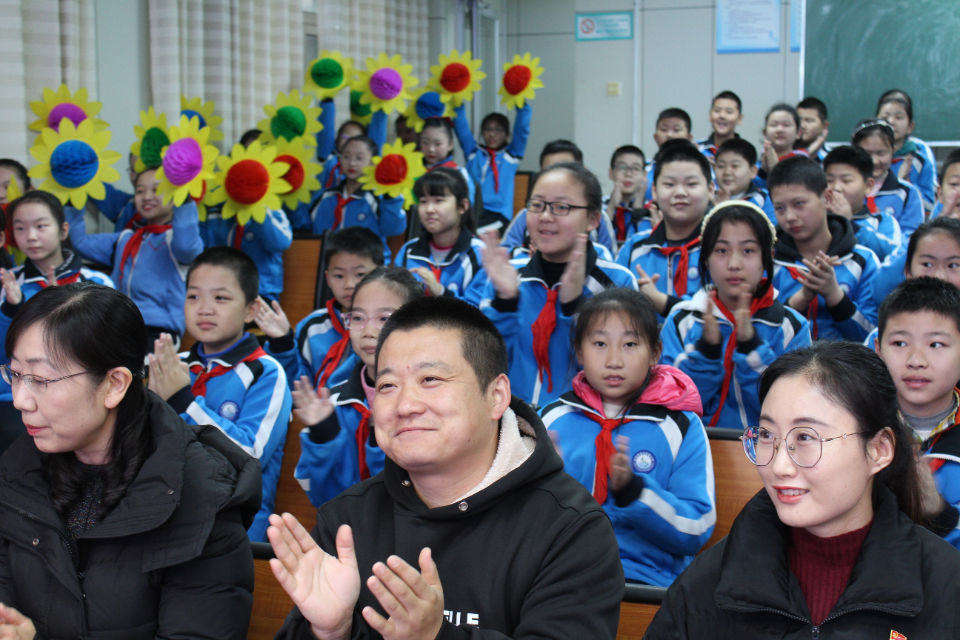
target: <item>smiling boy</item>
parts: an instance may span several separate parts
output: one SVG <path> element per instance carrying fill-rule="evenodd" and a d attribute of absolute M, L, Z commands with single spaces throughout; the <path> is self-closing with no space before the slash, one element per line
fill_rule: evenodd
<path fill-rule="evenodd" d="M 719 148 L 724 143 L 733 139 L 740 138 L 735 129 L 743 122 L 742 103 L 740 97 L 732 91 L 726 90 L 717 94 L 712 101 L 709 115 L 712 131 L 709 137 L 697 143 L 701 151 L 708 159 L 713 160 L 717 157 Z"/>

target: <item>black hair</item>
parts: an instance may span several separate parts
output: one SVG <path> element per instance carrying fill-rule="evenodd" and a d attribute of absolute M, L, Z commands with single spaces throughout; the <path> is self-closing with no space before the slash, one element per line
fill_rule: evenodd
<path fill-rule="evenodd" d="M 186 284 L 189 289 L 191 276 L 197 268 L 203 265 L 219 266 L 227 269 L 235 275 L 245 298 L 245 303 L 250 303 L 257 298 L 259 290 L 259 275 L 255 262 L 244 252 L 229 246 L 214 246 L 205 250 L 193 261 L 188 270 L 186 278 Z"/>
<path fill-rule="evenodd" d="M 796 109 L 808 109 L 815 110 L 820 120 L 824 122 L 828 121 L 828 112 L 826 104 L 818 98 L 809 96 L 802 100 L 797 104 Z"/>
<path fill-rule="evenodd" d="M 379 334 L 376 352 L 377 366 L 384 343 L 394 331 L 406 332 L 426 327 L 442 330 L 458 330 L 462 356 L 470 364 L 482 391 L 486 391 L 492 381 L 502 374 L 507 374 L 508 362 L 506 346 L 500 333 L 489 319 L 476 307 L 461 300 L 445 296 L 429 296 L 410 301 L 392 314 Z"/>
<path fill-rule="evenodd" d="M 382 282 L 395 293 L 402 298 L 405 303 L 424 295 L 424 286 L 408 269 L 392 266 L 381 266 L 371 271 L 362 278 L 353 291 L 352 300 L 356 301 L 359 293 L 363 287 L 374 282 Z"/>
<path fill-rule="evenodd" d="M 718 147 L 715 155 L 718 159 L 722 153 L 733 153 L 738 155 L 744 159 L 751 167 L 757 164 L 757 152 L 754 145 L 744 138 L 736 138 L 736 137 L 725 141 Z"/>
<path fill-rule="evenodd" d="M 6 210 L 6 217 L 10 222 L 12 228 L 16 209 L 25 204 L 35 203 L 45 206 L 49 211 L 55 222 L 59 234 L 62 230 L 65 223 L 65 213 L 63 205 L 58 198 L 49 192 L 38 190 L 32 190 L 25 193 L 8 204 Z M 72 248 L 69 236 L 60 241 L 62 256 L 64 250 Z M 15 237 L 7 239 L 16 247 Z"/>
<path fill-rule="evenodd" d="M 769 219 L 764 214 L 744 205 L 726 205 L 707 215 L 701 233 L 701 248 L 699 256 L 699 269 L 703 286 L 713 281 L 709 270 L 709 260 L 721 233 L 724 223 L 743 223 L 749 226 L 759 246 L 762 264 L 767 277 L 761 281 L 753 295 L 756 299 L 762 297 L 770 286 L 774 270 L 773 254 L 774 236 Z"/>
<path fill-rule="evenodd" d="M 767 368 L 761 376 L 759 386 L 759 399 L 762 404 L 772 386 L 779 378 L 787 376 L 801 376 L 821 393 L 852 415 L 863 438 L 863 448 L 878 433 L 889 426 L 893 434 L 894 454 L 890 464 L 879 472 L 876 478 L 896 495 L 900 509 L 913 520 L 921 523 L 924 519 L 921 503 L 921 494 L 918 482 L 912 435 L 900 419 L 895 385 L 883 361 L 874 351 L 861 344 L 843 341 L 818 341 L 809 347 L 785 353 Z M 874 494 L 878 487 L 874 482 Z"/>
<path fill-rule="evenodd" d="M 346 128 L 350 126 L 358 127 L 361 132 L 360 136 L 366 136 L 368 131 L 366 126 L 360 122 L 352 119 L 344 122 L 337 128 L 335 141 L 339 140 Z M 354 138 L 358 136 L 350 136 Z"/>
<path fill-rule="evenodd" d="M 688 133 L 692 130 L 692 122 L 688 113 L 683 109 L 675 107 L 671 107 L 663 110 L 658 115 L 655 126 L 658 126 L 662 120 L 675 118 L 681 120 L 685 123 Z"/>
<path fill-rule="evenodd" d="M 537 183 L 544 175 L 557 171 L 563 171 L 568 173 L 582 186 L 587 207 L 589 207 L 588 213 L 597 214 L 602 211 L 603 192 L 597 177 L 580 163 L 573 163 L 565 162 L 552 165 L 538 172 L 532 179 L 530 193 L 534 191 Z"/>
<path fill-rule="evenodd" d="M 539 157 L 539 162 L 541 166 L 545 157 L 549 155 L 566 152 L 572 154 L 575 162 L 582 163 L 583 157 L 582 151 L 574 142 L 564 139 L 557 139 L 549 142 L 544 146 Z"/>
<path fill-rule="evenodd" d="M 422 134 L 426 129 L 431 128 L 441 129 L 445 134 L 452 147 L 454 138 L 454 132 L 449 120 L 444 118 L 436 117 L 429 117 L 424 120 L 424 123 L 420 133 Z"/>
<path fill-rule="evenodd" d="M 865 119 L 857 123 L 851 138 L 852 144 L 858 146 L 866 139 L 872 136 L 876 136 L 886 141 L 892 150 L 896 150 L 895 135 L 892 125 L 885 120 L 879 119 Z"/>
<path fill-rule="evenodd" d="M 240 136 L 239 142 L 243 147 L 247 147 L 254 142 L 258 140 L 262 134 L 261 130 L 254 128 L 246 131 Z"/>
<path fill-rule="evenodd" d="M 906 269 L 910 271 L 912 262 L 920 241 L 925 237 L 937 233 L 944 233 L 950 235 L 958 246 L 960 246 L 960 220 L 948 217 L 937 217 L 929 220 L 919 225 L 915 231 L 911 234 L 908 244 L 906 258 Z"/>
<path fill-rule="evenodd" d="M 365 145 L 370 153 L 371 157 L 379 155 L 379 150 L 377 144 L 370 138 L 365 135 L 361 135 L 352 137 L 345 141 L 341 149 L 345 149 L 348 144 L 355 142 L 359 142 Z"/>
<path fill-rule="evenodd" d="M 817 162 L 808 157 L 802 156 L 793 156 L 778 162 L 770 171 L 767 178 L 767 184 L 768 192 L 772 194 L 777 187 L 792 185 L 800 185 L 819 196 L 823 194 L 827 187 L 826 177 L 823 170 Z"/>
<path fill-rule="evenodd" d="M 957 330 L 960 331 L 960 289 L 951 283 L 938 278 L 927 276 L 919 276 L 904 280 L 899 284 L 885 297 L 878 310 L 878 344 L 884 335 L 888 321 L 892 316 L 903 313 L 931 312 L 952 320 Z"/>
<path fill-rule="evenodd" d="M 872 158 L 868 153 L 858 146 L 848 145 L 838 145 L 828 153 L 823 162 L 823 168 L 825 172 L 832 166 L 838 164 L 842 164 L 851 166 L 866 180 L 872 178 L 873 174 L 874 164 Z"/>
<path fill-rule="evenodd" d="M 17 160 L 9 158 L 0 158 L 0 168 L 7 168 L 11 170 L 16 174 L 18 185 L 22 194 L 32 188 L 27 168 Z"/>
<path fill-rule="evenodd" d="M 953 150 L 947 155 L 942 164 L 938 178 L 939 178 L 939 184 L 942 184 L 947 170 L 951 165 L 960 163 L 960 148 Z"/>
<path fill-rule="evenodd" d="M 878 114 L 882 107 L 886 104 L 891 102 L 903 106 L 907 114 L 909 122 L 913 122 L 913 109 L 912 100 L 908 94 L 904 91 L 899 89 L 891 89 L 884 92 L 878 100 L 875 112 Z"/>
<path fill-rule="evenodd" d="M 711 167 L 709 162 L 694 143 L 686 139 L 671 139 L 661 145 L 654 159 L 654 183 L 655 185 L 665 165 L 674 162 L 693 162 L 699 166 L 706 181 L 712 183 Z"/>
<path fill-rule="evenodd" d="M 796 110 L 792 105 L 785 103 L 776 103 L 767 112 L 764 118 L 764 130 L 766 127 L 769 119 L 772 114 L 779 111 L 783 111 L 789 113 L 793 119 L 799 135 L 800 121 L 799 116 Z"/>
<path fill-rule="evenodd" d="M 109 447 L 109 460 L 103 471 L 104 490 L 102 500 L 95 508 L 94 519 L 99 520 L 117 505 L 152 450 L 152 439 L 147 422 L 147 400 L 143 369 L 147 342 L 147 332 L 140 311 L 130 298 L 111 288 L 88 281 L 45 288 L 23 303 L 9 326 L 5 341 L 7 354 L 14 354 L 19 340 L 29 328 L 41 324 L 46 355 L 54 366 L 65 371 L 70 362 L 88 374 L 98 386 L 113 368 L 126 367 L 133 377 L 116 410 L 115 429 Z M 55 509 L 63 516 L 73 509 L 84 496 L 84 490 L 89 476 L 73 452 L 41 454 L 44 474 L 49 484 L 49 495 Z"/>
<path fill-rule="evenodd" d="M 739 96 L 734 92 L 730 90 L 724 90 L 717 94 L 713 99 L 711 103 L 711 109 L 718 100 L 723 99 L 733 100 L 736 103 L 738 112 L 742 113 L 742 102 Z"/>
<path fill-rule="evenodd" d="M 503 114 L 496 112 L 492 112 L 486 115 L 485 115 L 481 122 L 481 134 L 484 127 L 489 123 L 493 123 L 499 125 L 504 131 L 506 136 L 501 147 L 506 146 L 510 133 L 510 123 L 508 118 Z"/>
<path fill-rule="evenodd" d="M 460 171 L 449 167 L 437 167 L 420 177 L 414 184 L 413 193 L 417 202 L 426 195 L 437 197 L 444 197 L 452 194 L 458 207 L 465 201 L 467 202 L 466 209 L 461 217 L 461 226 L 466 227 L 471 233 L 475 232 L 475 228 L 469 200 L 469 191 L 467 183 Z"/>
<path fill-rule="evenodd" d="M 378 267 L 384 264 L 383 244 L 379 236 L 371 230 L 365 227 L 356 226 L 342 228 L 332 233 L 326 238 L 324 250 L 327 266 L 332 257 L 339 253 L 346 253 L 369 258 Z"/>
<path fill-rule="evenodd" d="M 646 158 L 642 150 L 638 147 L 631 144 L 619 146 L 612 154 L 610 162 L 610 168 L 613 169 L 620 156 L 627 154 L 632 154 L 640 156 L 645 164 Z"/>

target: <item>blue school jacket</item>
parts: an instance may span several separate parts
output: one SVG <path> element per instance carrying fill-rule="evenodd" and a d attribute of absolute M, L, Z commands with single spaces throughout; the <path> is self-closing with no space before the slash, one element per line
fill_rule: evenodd
<path fill-rule="evenodd" d="M 826 254 L 839 257 L 842 263 L 835 268 L 838 283 L 845 293 L 841 301 L 835 308 L 828 308 L 822 296 L 818 294 L 805 315 L 811 323 L 811 338 L 816 339 L 849 340 L 861 343 L 877 323 L 877 309 L 874 290 L 879 264 L 875 254 L 869 249 L 857 243 L 852 223 L 843 217 L 828 213 L 828 224 L 832 238 Z M 774 273 L 773 283 L 779 298 L 784 304 L 803 286 L 794 276 L 806 271 L 793 239 L 782 230 L 778 230 L 775 248 Z"/>
<path fill-rule="evenodd" d="M 916 187 L 909 183 L 899 180 L 893 170 L 889 170 L 878 192 L 873 196 L 867 196 L 867 205 L 872 213 L 887 213 L 896 219 L 905 238 L 909 238 L 913 232 L 924 220 L 924 211 L 921 196 Z"/>
<path fill-rule="evenodd" d="M 259 294 L 270 299 L 277 299 L 283 289 L 283 252 L 292 245 L 292 230 L 288 219 L 283 211 L 268 209 L 263 223 L 251 219 L 238 230 L 236 218 L 223 219 L 219 211 L 209 211 L 205 222 L 201 222 L 201 232 L 206 247 L 217 246 L 231 246 L 244 252 L 253 260 L 257 267 L 259 275 Z"/>
<path fill-rule="evenodd" d="M 733 370 L 726 399 L 718 417 L 714 419 L 718 410 L 725 373 L 724 358 L 727 343 L 735 327 L 715 305 L 713 313 L 721 333 L 721 341 L 717 346 L 702 342 L 703 320 L 710 292 L 702 287 L 691 299 L 680 302 L 672 309 L 661 330 L 662 349 L 661 362 L 677 367 L 692 378 L 701 394 L 704 411 L 704 422 L 720 427 L 742 429 L 757 424 L 760 408 L 757 385 L 764 370 L 783 353 L 807 346 L 811 343 L 809 325 L 806 319 L 793 309 L 774 299 L 771 305 L 757 310 L 751 320 L 754 330 L 754 339 L 748 343 L 737 342 L 733 355 Z"/>
<path fill-rule="evenodd" d="M 110 184 L 105 184 L 106 194 L 104 199 L 99 200 L 91 198 L 99 211 L 110 220 L 115 223 L 114 231 L 118 232 L 130 227 L 133 220 L 137 215 L 133 194 L 122 191 Z"/>
<path fill-rule="evenodd" d="M 616 253 L 620 245 L 635 234 L 652 230 L 652 225 L 648 209 L 641 203 L 636 202 L 630 203 L 622 203 L 610 207 L 610 196 L 604 196 L 602 204 L 604 216 L 603 224 L 598 229 L 609 226 L 609 229 L 604 229 L 604 235 L 609 234 L 610 238 L 609 244 L 602 241 L 612 253 Z M 621 226 L 624 232 L 621 236 Z"/>
<path fill-rule="evenodd" d="M 65 208 L 71 242 L 80 256 L 98 263 L 112 266 L 111 278 L 119 290 L 136 302 L 147 326 L 167 329 L 182 335 L 185 327 L 183 310 L 186 290 L 185 278 L 188 267 L 203 250 L 195 201 L 188 198 L 182 205 L 174 208 L 171 228 L 162 233 L 146 233 L 137 256 L 129 257 L 124 265 L 123 256 L 124 249 L 134 234 L 135 229 L 126 229 L 120 232 L 87 234 L 83 212 L 69 206 Z"/>
<path fill-rule="evenodd" d="M 252 541 L 266 541 L 267 518 L 274 510 L 277 483 L 279 478 L 285 441 L 292 408 L 292 401 L 285 373 L 277 361 L 259 350 L 259 343 L 253 335 L 246 334 L 226 352 L 204 357 L 201 343 L 195 344 L 186 359 L 191 371 L 191 386 L 200 374 L 223 366 L 227 370 L 207 379 L 205 394 L 195 396 L 190 387 L 183 387 L 167 401 L 189 425 L 215 425 L 248 454 L 259 460 L 262 473 L 262 503 L 247 533 Z"/>
<path fill-rule="evenodd" d="M 626 412 L 629 419 L 612 431 L 613 442 L 620 434 L 629 437 L 629 451 L 636 489 L 630 492 L 630 486 L 619 495 L 609 492 L 603 507 L 611 521 L 616 535 L 625 576 L 629 580 L 667 587 L 687 566 L 712 533 L 716 519 L 713 465 L 705 429 L 694 411 L 672 410 L 658 404 L 636 404 Z M 539 411 L 548 430 L 556 434 L 563 453 L 564 469 L 589 490 L 593 488 L 596 465 L 595 439 L 602 428 L 587 415 L 601 416 L 571 390 Z"/>
<path fill-rule="evenodd" d="M 331 232 L 347 227 L 362 226 L 376 233 L 383 241 L 386 256 L 389 252 L 386 243 L 386 238 L 404 233 L 407 223 L 403 197 L 377 197 L 370 191 L 359 189 L 349 196 L 349 201 L 344 205 L 340 221 L 335 226 L 335 212 L 338 201 L 337 196 L 345 196 L 345 182 L 334 189 L 326 190 L 310 204 L 311 232 L 320 236 L 327 231 Z"/>
<path fill-rule="evenodd" d="M 462 227 L 460 235 L 444 260 L 438 264 L 434 263 L 431 257 L 430 240 L 427 234 L 409 241 L 399 250 L 395 260 L 395 265 L 409 269 L 422 267 L 434 270 L 435 274 L 439 272 L 438 280 L 445 288 L 444 295 L 462 299 L 476 306 L 480 303 L 486 281 L 482 260 L 483 242 L 474 236 L 466 229 Z"/>
<path fill-rule="evenodd" d="M 770 220 L 774 226 L 778 226 L 772 202 L 768 192 L 765 188 L 761 188 L 752 182 L 746 192 L 740 195 L 738 199 L 750 202 L 761 208 Z"/>
<path fill-rule="evenodd" d="M 480 187 L 483 208 L 501 216 L 505 226 L 513 218 L 514 178 L 519 164 L 524 155 L 530 130 L 531 108 L 529 101 L 523 107 L 517 108 L 510 143 L 505 147 L 494 151 L 494 159 L 497 169 L 497 180 L 495 184 L 491 163 L 490 154 L 475 141 L 466 117 L 464 104 L 455 108 L 454 128 L 466 161 L 466 168 L 473 181 Z"/>
<path fill-rule="evenodd" d="M 937 181 L 937 166 L 935 158 L 929 146 L 922 140 L 910 135 L 902 148 L 895 153 L 890 170 L 899 176 L 899 169 L 907 152 L 912 155 L 912 161 L 908 181 L 917 188 L 922 198 L 924 210 L 928 212 L 932 209 L 936 201 Z"/>
<path fill-rule="evenodd" d="M 668 295 L 669 299 L 663 315 L 667 315 L 672 307 L 682 299 L 688 299 L 700 288 L 701 278 L 698 267 L 700 254 L 699 227 L 687 238 L 678 242 L 667 242 L 665 225 L 661 223 L 649 233 L 637 233 L 621 246 L 616 261 L 628 269 L 631 274 L 636 274 L 638 264 L 648 276 L 652 277 L 658 273 L 660 277 L 656 284 L 658 290 Z M 678 272 L 681 260 L 681 252 L 665 253 L 664 248 L 691 244 L 688 249 L 688 263 L 685 273 Z M 679 282 L 685 284 L 685 291 L 678 291 L 677 286 Z"/>
<path fill-rule="evenodd" d="M 362 362 L 358 362 L 347 380 L 331 389 L 330 401 L 335 405 L 334 414 L 319 424 L 306 427 L 300 432 L 301 455 L 293 474 L 305 491 L 312 504 L 318 507 L 361 480 L 356 434 L 365 410 L 369 410 L 361 379 L 364 366 Z M 376 443 L 373 426 L 370 422 L 370 436 L 364 444 L 366 464 L 371 477 L 383 470 L 385 455 Z"/>
<path fill-rule="evenodd" d="M 874 295 L 877 308 L 893 289 L 905 279 L 905 274 L 907 251 L 907 244 L 904 243 L 888 255 L 880 264 L 875 284 L 875 290 Z"/>
<path fill-rule="evenodd" d="M 872 213 L 866 205 L 861 210 L 854 214 L 852 219 L 858 243 L 870 248 L 877 256 L 878 260 L 883 261 L 899 247 L 906 243 L 896 218 L 888 213 L 880 211 Z"/>
<path fill-rule="evenodd" d="M 933 434 L 921 444 L 922 463 L 932 461 L 934 466 L 933 477 L 939 492 L 946 502 L 955 509 L 960 508 L 960 429 L 957 425 L 957 412 L 944 419 L 947 427 L 941 431 Z M 944 538 L 955 547 L 960 548 L 960 523 L 956 523 L 953 528 L 945 533 Z M 955 403 L 960 392 L 955 390 Z"/>
<path fill-rule="evenodd" d="M 322 126 L 320 131 L 316 133 L 317 149 L 317 160 L 323 164 L 323 172 L 317 177 L 322 190 L 331 188 L 341 183 L 344 179 L 344 175 L 340 167 L 336 146 L 336 106 L 332 97 L 320 101 L 320 113 L 318 120 Z M 380 110 L 373 113 L 367 128 L 367 136 L 371 138 L 380 150 L 386 138 L 387 130 L 387 115 L 385 111 Z"/>
<path fill-rule="evenodd" d="M 520 283 L 518 297 L 512 300 L 497 299 L 492 283 L 487 282 L 480 305 L 481 309 L 497 327 L 505 341 L 510 362 L 509 373 L 513 394 L 533 405 L 544 405 L 555 399 L 569 387 L 577 368 L 571 338 L 576 311 L 580 300 L 611 287 L 627 287 L 637 290 L 636 280 L 630 272 L 618 264 L 599 258 L 592 244 L 587 243 L 587 275 L 581 297 L 566 305 L 556 302 L 556 326 L 549 339 L 548 345 L 550 380 L 543 378 L 534 357 L 532 326 L 544 308 L 548 292 L 541 255 L 538 251 L 529 257 L 512 259 L 511 263 L 519 272 Z M 549 288 L 558 289 L 559 283 Z"/>

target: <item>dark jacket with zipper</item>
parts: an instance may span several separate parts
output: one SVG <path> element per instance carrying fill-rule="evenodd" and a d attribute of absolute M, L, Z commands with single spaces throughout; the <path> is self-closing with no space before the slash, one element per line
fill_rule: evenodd
<path fill-rule="evenodd" d="M 252 602 L 253 564 L 246 529 L 260 505 L 260 475 L 257 461 L 243 452 L 215 427 L 188 427 L 167 404 L 148 391 L 148 420 L 154 448 L 117 506 L 74 541 L 52 505 L 42 465 L 44 456 L 24 434 L 0 457 L 0 601 L 15 607 L 35 623 L 38 638 L 79 638 L 128 640 L 155 638 L 246 638 Z"/>

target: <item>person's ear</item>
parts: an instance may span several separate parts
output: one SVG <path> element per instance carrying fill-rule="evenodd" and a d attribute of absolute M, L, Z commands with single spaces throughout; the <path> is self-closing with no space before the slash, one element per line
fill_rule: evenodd
<path fill-rule="evenodd" d="M 123 399 L 133 379 L 133 375 L 129 369 L 125 367 L 114 367 L 108 371 L 102 384 L 106 385 L 106 394 L 103 401 L 105 408 L 110 409 L 116 408 Z"/>
<path fill-rule="evenodd" d="M 877 473 L 891 464 L 893 460 L 896 447 L 894 431 L 889 427 L 884 427 L 869 440 L 867 444 L 867 451 L 868 461 L 872 475 Z"/>
<path fill-rule="evenodd" d="M 65 221 L 62 224 L 59 236 L 61 242 L 65 242 L 69 235 L 69 223 Z"/>
<path fill-rule="evenodd" d="M 246 307 L 244 319 L 244 323 L 245 325 L 253 322 L 257 307 L 258 303 L 258 299 L 256 297 L 246 304 Z"/>
<path fill-rule="evenodd" d="M 510 405 L 511 397 L 511 389 L 509 379 L 506 374 L 501 373 L 490 382 L 485 393 L 489 406 L 491 419 L 499 420 Z"/>

